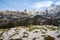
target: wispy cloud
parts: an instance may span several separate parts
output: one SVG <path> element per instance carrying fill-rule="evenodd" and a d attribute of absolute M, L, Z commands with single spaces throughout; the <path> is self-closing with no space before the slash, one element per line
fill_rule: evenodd
<path fill-rule="evenodd" d="M 58 1 L 54 4 L 56 5 L 60 5 L 60 1 Z"/>
<path fill-rule="evenodd" d="M 33 4 L 30 6 L 28 7 L 37 8 L 48 7 L 54 2 L 52 1 L 43 1 L 41 2 L 37 2 Z"/>
<path fill-rule="evenodd" d="M 49 7 L 52 3 L 53 5 L 53 3 L 57 5 L 60 4 L 60 1 L 52 0 L 54 1 L 50 0 L 0 0 L 0 10 L 3 9 L 10 9 L 8 10 L 12 9 L 13 11 L 13 9 L 18 10 L 31 9 L 35 9 L 33 8 L 41 9 L 39 8 L 44 9 L 45 7 Z"/>

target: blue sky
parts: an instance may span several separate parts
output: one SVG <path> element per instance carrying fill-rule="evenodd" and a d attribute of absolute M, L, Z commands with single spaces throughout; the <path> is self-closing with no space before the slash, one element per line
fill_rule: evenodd
<path fill-rule="evenodd" d="M 18 10 L 31 9 L 44 9 L 48 7 L 53 4 L 60 5 L 60 0 L 0 0 L 0 10 Z"/>

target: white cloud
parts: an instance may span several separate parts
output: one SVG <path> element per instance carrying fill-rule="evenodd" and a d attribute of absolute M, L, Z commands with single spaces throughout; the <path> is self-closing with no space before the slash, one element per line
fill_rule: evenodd
<path fill-rule="evenodd" d="M 37 2 L 31 5 L 30 7 L 35 8 L 37 8 L 48 7 L 54 2 L 52 1 L 43 1 L 41 2 Z"/>
<path fill-rule="evenodd" d="M 56 5 L 60 5 L 60 1 L 58 1 L 54 4 Z"/>

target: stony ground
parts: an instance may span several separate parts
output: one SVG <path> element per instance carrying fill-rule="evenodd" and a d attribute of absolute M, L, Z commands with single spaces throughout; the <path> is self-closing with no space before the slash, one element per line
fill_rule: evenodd
<path fill-rule="evenodd" d="M 57 30 L 59 29 L 55 26 L 49 25 L 51 26 L 47 25 L 40 26 L 38 25 L 35 25 L 27 27 L 19 26 L 21 27 L 16 27 L 8 29 L 0 29 L 0 40 L 3 40 L 1 39 L 6 40 L 49 40 L 47 39 L 52 40 L 60 40 L 60 30 Z"/>

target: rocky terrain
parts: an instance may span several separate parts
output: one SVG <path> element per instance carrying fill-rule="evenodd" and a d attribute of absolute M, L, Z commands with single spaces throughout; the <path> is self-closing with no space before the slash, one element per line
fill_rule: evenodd
<path fill-rule="evenodd" d="M 0 29 L 0 40 L 3 40 L 1 39 L 6 40 L 49 40 L 47 39 L 52 40 L 60 40 L 60 31 L 57 30 L 59 29 L 55 26 L 54 26 L 50 25 L 52 26 L 46 25 L 41 26 L 43 25 L 39 26 L 41 25 L 33 25 L 35 26 L 26 27 L 20 26 L 22 27 L 16 27 L 8 29 Z"/>
<path fill-rule="evenodd" d="M 49 7 L 44 11 L 35 11 L 37 10 L 33 11 L 26 11 L 28 10 L 20 11 L 11 11 L 7 10 L 3 11 L 0 11 L 0 40 L 60 40 L 60 5 L 53 5 Z"/>

